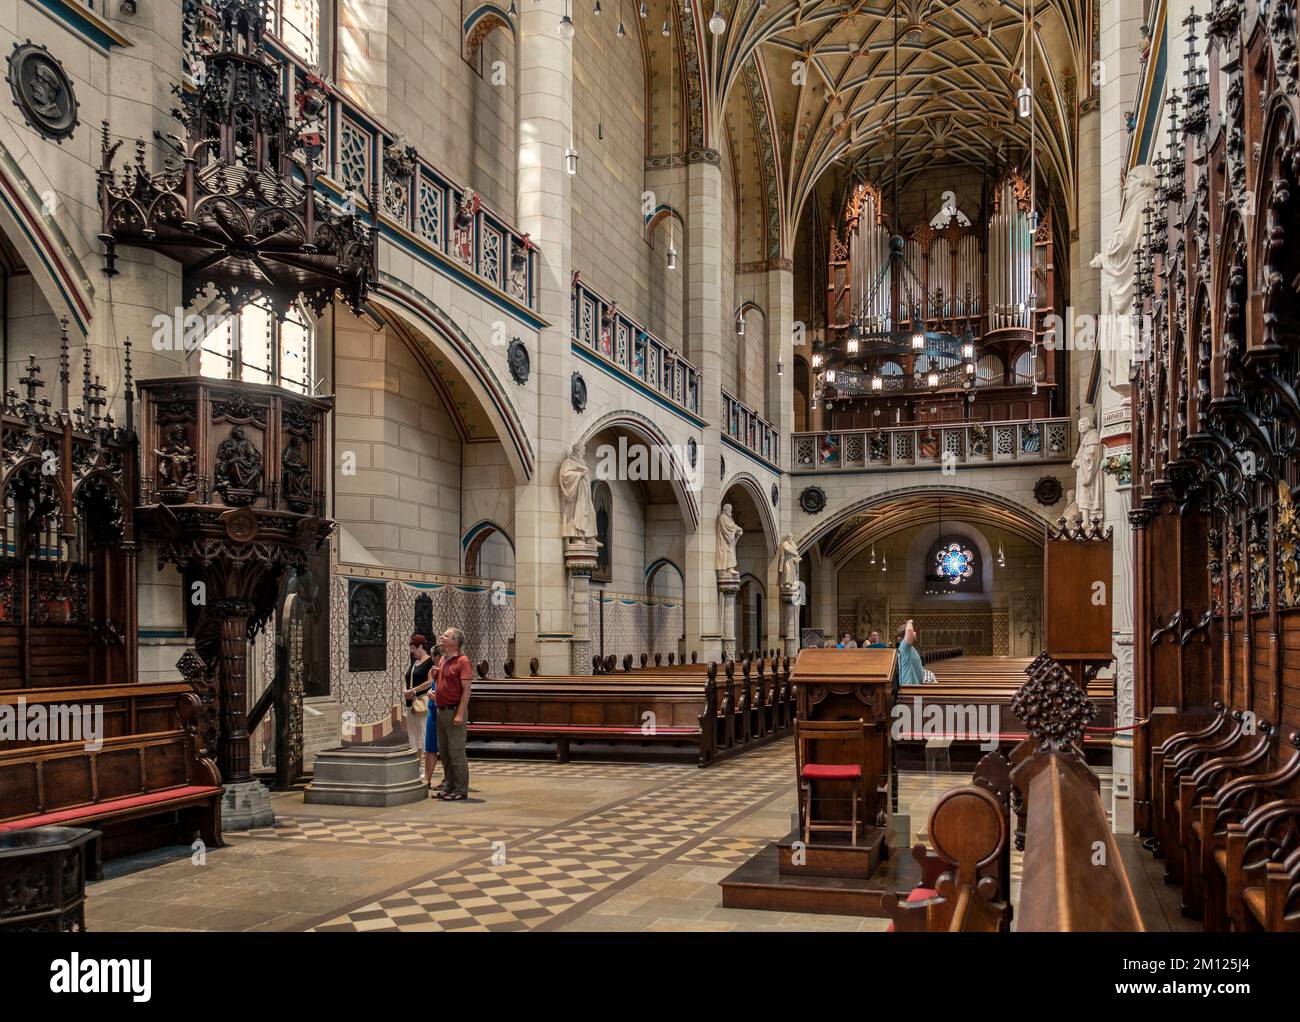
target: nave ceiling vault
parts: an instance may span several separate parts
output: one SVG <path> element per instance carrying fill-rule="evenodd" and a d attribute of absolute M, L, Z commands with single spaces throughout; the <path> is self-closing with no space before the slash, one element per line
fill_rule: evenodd
<path fill-rule="evenodd" d="M 897 111 L 899 180 L 902 188 L 918 173 L 937 164 L 981 168 L 1028 165 L 1030 126 L 1014 112 L 1024 61 L 1024 9 L 1021 0 L 881 0 L 789 2 L 722 1 L 717 8 L 726 20 L 726 30 L 715 36 L 707 26 L 715 8 L 711 0 L 694 0 L 688 14 L 672 0 L 670 37 L 661 35 L 669 3 L 649 3 L 644 19 L 631 4 L 626 20 L 638 24 L 647 70 L 649 160 L 652 166 L 728 148 L 734 159 L 740 264 L 791 256 L 795 224 L 831 169 L 889 189 L 894 171 L 894 124 Z M 1036 146 L 1040 180 L 1052 193 L 1044 202 L 1072 216 L 1076 166 L 1075 127 L 1077 103 L 1088 96 L 1093 30 L 1089 0 L 1038 0 L 1034 7 L 1037 45 L 1033 57 Z M 894 104 L 896 5 L 898 13 L 898 102 Z"/>

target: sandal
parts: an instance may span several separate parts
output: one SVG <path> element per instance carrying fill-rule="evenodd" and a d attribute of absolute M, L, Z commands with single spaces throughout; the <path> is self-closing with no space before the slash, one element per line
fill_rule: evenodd
<path fill-rule="evenodd" d="M 465 800 L 467 796 L 464 794 L 456 793 L 453 793 L 442 796 L 443 800 L 448 801 L 456 801 Z"/>

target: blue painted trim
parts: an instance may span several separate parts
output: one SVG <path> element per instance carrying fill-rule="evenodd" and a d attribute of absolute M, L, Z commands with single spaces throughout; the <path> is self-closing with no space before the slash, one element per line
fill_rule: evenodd
<path fill-rule="evenodd" d="M 65 0 L 31 0 L 34 4 L 47 12 L 50 16 L 66 25 L 71 31 L 106 52 L 114 46 L 123 47 L 131 44 L 127 38 L 89 18 L 83 9 Z"/>
<path fill-rule="evenodd" d="M 514 552 L 515 546 L 512 538 L 506 530 L 498 524 L 486 519 L 479 522 L 468 531 L 462 540 L 462 550 L 466 549 L 476 536 L 487 529 L 492 529 L 504 537 Z"/>
<path fill-rule="evenodd" d="M 75 323 L 83 338 L 87 336 L 89 331 L 89 320 L 82 317 L 80 310 L 79 303 L 64 285 L 63 275 L 51 261 L 45 250 L 46 246 L 32 231 L 26 220 L 24 212 L 16 207 L 4 190 L 0 188 L 0 198 L 32 246 L 35 252 L 49 273 L 54 285 L 63 299 Z"/>
<path fill-rule="evenodd" d="M 154 638 L 186 638 L 186 633 L 184 629 L 137 629 L 137 637 L 141 639 Z"/>
<path fill-rule="evenodd" d="M 783 473 L 779 466 L 764 459 L 736 441 L 725 433 L 720 433 L 721 440 L 727 445 L 779 476 Z"/>
<path fill-rule="evenodd" d="M 654 391 L 641 381 L 617 367 L 589 349 L 579 341 L 573 340 L 571 344 L 572 351 L 586 361 L 634 389 L 692 425 L 703 430 L 708 424 L 702 419 Z"/>

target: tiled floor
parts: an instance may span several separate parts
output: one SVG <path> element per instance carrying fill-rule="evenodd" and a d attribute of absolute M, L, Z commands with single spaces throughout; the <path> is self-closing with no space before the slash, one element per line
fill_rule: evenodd
<path fill-rule="evenodd" d="M 305 805 L 299 792 L 275 794 L 276 826 L 229 836 L 226 848 L 210 850 L 201 864 L 188 854 L 160 854 L 113 866 L 109 879 L 89 887 L 87 926 L 94 930 L 158 929 L 336 931 L 389 930 L 884 930 L 885 920 L 723 909 L 719 881 L 769 842 L 789 832 L 794 804 L 792 745 L 788 740 L 705 770 L 685 765 L 596 764 L 474 760 L 470 800 L 454 804 L 431 800 L 387 810 Z M 910 816 L 913 840 L 924 840 L 925 821 L 936 796 L 966 778 L 959 774 L 903 773 L 900 778 L 900 811 Z M 1020 855 L 1013 861 L 1013 894 L 1019 883 Z"/>

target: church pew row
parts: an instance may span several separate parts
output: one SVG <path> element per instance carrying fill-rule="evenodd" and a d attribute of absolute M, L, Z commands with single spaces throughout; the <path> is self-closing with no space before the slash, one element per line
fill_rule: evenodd
<path fill-rule="evenodd" d="M 55 825 L 93 828 L 98 832 L 89 868 L 96 879 L 103 859 L 173 843 L 190 843 L 197 833 L 209 847 L 221 847 L 220 802 L 223 791 L 216 765 L 199 736 L 203 708 L 188 682 L 165 682 L 103 687 L 95 690 L 31 689 L 0 693 L 0 712 L 14 714 L 22 703 L 29 722 L 35 711 L 65 723 L 102 709 L 102 727 L 75 733 L 62 728 L 58 735 L 0 741 L 0 832 Z"/>
<path fill-rule="evenodd" d="M 788 662 L 774 663 L 727 663 L 719 680 L 716 663 L 707 665 L 706 675 L 634 673 L 629 675 L 536 676 L 525 679 L 486 679 L 475 681 L 472 718 L 467 735 L 471 742 L 525 741 L 555 743 L 557 762 L 568 762 L 573 743 L 621 744 L 638 748 L 650 759 L 663 744 L 694 746 L 701 767 L 791 733 L 795 712 Z"/>
<path fill-rule="evenodd" d="M 1207 931 L 1300 931 L 1300 732 L 1283 736 L 1266 721 L 1254 725 L 1252 716 L 1216 702 L 1214 716 L 1206 726 L 1179 731 L 1152 751 L 1153 803 L 1153 836 L 1157 851 L 1166 861 L 1166 880 L 1182 886 L 1184 914 L 1201 919 Z"/>
<path fill-rule="evenodd" d="M 909 712 L 899 717 L 905 724 L 895 731 L 895 741 L 923 742 L 936 737 L 949 739 L 958 744 L 985 744 L 996 721 L 997 742 L 1001 747 L 1013 746 L 1027 738 L 1026 728 L 1011 708 L 1013 698 L 1024 682 L 1026 673 L 1036 661 L 1026 658 L 967 656 L 941 660 L 930 668 L 936 676 L 937 684 L 899 687 L 897 703 Z M 1085 746 L 1110 747 L 1115 710 L 1113 681 L 1094 678 L 1088 685 L 1088 698 L 1097 708 L 1097 716 L 1084 738 Z"/>
<path fill-rule="evenodd" d="M 969 784 L 957 786 L 941 796 L 930 813 L 927 829 L 933 848 L 917 843 L 911 852 L 921 869 L 921 880 L 904 898 L 891 891 L 884 896 L 881 903 L 892 918 L 891 930 L 902 932 L 1007 932 L 1011 923 L 1009 814 L 1010 768 L 1006 759 L 994 751 L 980 760 Z"/>

